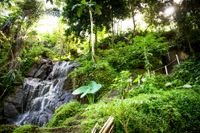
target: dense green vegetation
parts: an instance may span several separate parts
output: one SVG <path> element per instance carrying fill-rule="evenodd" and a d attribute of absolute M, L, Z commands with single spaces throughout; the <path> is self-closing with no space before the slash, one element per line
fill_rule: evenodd
<path fill-rule="evenodd" d="M 71 127 L 75 126 L 80 125 L 80 130 L 86 132 L 90 132 L 94 125 L 98 122 L 99 129 L 110 115 L 114 116 L 115 120 L 115 132 L 180 132 L 194 132 L 199 130 L 199 122 L 198 118 L 200 117 L 200 105 L 198 101 L 200 100 L 199 85 L 195 84 L 188 88 L 185 84 L 183 77 L 179 76 L 179 79 L 170 76 L 156 75 L 152 75 L 151 77 L 147 77 L 146 81 L 142 85 L 138 87 L 131 88 L 128 93 L 125 99 L 121 99 L 118 94 L 114 97 L 105 97 L 95 104 L 87 105 L 82 106 L 82 109 L 78 108 L 77 110 L 78 112 L 73 116 L 67 117 L 65 120 L 71 122 L 63 122 L 59 123 L 57 126 Z M 188 71 L 184 68 L 188 66 L 186 62 L 176 69 L 187 72 Z M 64 110 L 68 111 L 71 107 L 69 103 L 60 107 Z M 57 116 L 59 114 L 66 111 L 59 111 L 59 109 L 55 112 L 57 112 L 53 118 L 49 123 L 51 123 Z M 193 82 L 197 82 L 199 75 L 191 74 L 194 78 L 193 77 Z M 182 74 L 174 72 L 174 75 Z M 193 65 L 196 64 L 193 60 Z M 71 123 L 76 123 L 71 125 Z"/>
<path fill-rule="evenodd" d="M 4 101 L 7 97 L 14 93 L 16 86 L 22 85 L 23 80 L 34 64 L 39 62 L 43 58 L 47 58 L 53 61 L 66 61 L 71 60 L 80 64 L 80 66 L 70 73 L 69 77 L 72 81 L 72 87 L 74 90 L 74 94 L 83 94 L 72 101 L 57 108 L 49 122 L 43 127 L 39 127 L 35 125 L 14 126 L 10 125 L 0 125 L 0 132 L 12 132 L 16 133 L 29 132 L 90 132 L 96 123 L 98 132 L 110 115 L 114 117 L 114 132 L 118 133 L 139 132 L 196 132 L 200 131 L 200 53 L 200 2 L 197 0 L 183 0 L 178 3 L 174 0 L 168 0 L 164 1 L 156 0 L 53 0 L 0 0 L 0 7 L 0 115 L 3 115 Z M 48 32 L 40 33 L 38 29 L 38 21 L 45 15 L 58 19 L 57 26 L 52 32 Z M 120 22 L 124 21 L 128 24 L 127 18 L 131 19 L 132 25 L 131 29 L 124 29 L 125 25 L 120 26 Z M 176 53 L 180 59 L 180 66 L 175 62 L 171 63 L 175 58 Z M 169 75 L 165 75 L 164 65 L 168 65 Z M 45 27 L 49 23 L 45 21 Z M 0 116 L 0 120 L 3 120 L 3 116 Z M 78 87 L 79 92 L 75 91 Z"/>

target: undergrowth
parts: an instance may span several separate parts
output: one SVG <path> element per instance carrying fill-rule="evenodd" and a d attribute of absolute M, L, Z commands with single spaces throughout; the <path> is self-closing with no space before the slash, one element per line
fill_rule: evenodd
<path fill-rule="evenodd" d="M 196 70 L 199 66 L 198 62 L 190 61 L 183 63 L 178 67 L 174 73 L 168 76 L 162 75 L 146 75 L 144 83 L 140 84 L 134 85 L 129 90 L 127 96 L 123 99 L 119 99 L 118 96 L 110 98 L 106 98 L 101 100 L 95 104 L 89 104 L 81 105 L 73 103 L 74 105 L 74 112 L 77 112 L 69 116 L 64 115 L 66 111 L 59 109 L 55 112 L 53 119 L 49 123 L 52 121 L 61 121 L 53 124 L 50 126 L 59 126 L 70 127 L 77 126 L 80 128 L 80 132 L 89 133 L 97 122 L 97 130 L 101 130 L 100 129 L 108 118 L 110 116 L 114 116 L 114 132 L 119 133 L 124 132 L 128 133 L 129 132 L 145 133 L 146 132 L 172 132 L 176 133 L 183 132 L 196 132 L 200 131 L 200 93 L 199 76 Z M 189 71 L 190 75 L 186 76 L 181 76 L 183 71 Z M 62 109 L 70 107 L 70 103 L 65 105 L 61 106 Z M 127 89 L 122 87 L 121 85 L 120 89 Z M 55 117 L 59 115 L 64 117 Z"/>
<path fill-rule="evenodd" d="M 128 131 L 129 132 L 142 132 L 140 133 L 147 132 L 191 132 L 200 130 L 199 126 L 200 124 L 199 117 L 200 119 L 200 103 L 198 102 L 200 99 L 199 94 L 191 89 L 187 90 L 186 88 L 182 90 L 171 90 L 162 92 L 159 94 L 141 94 L 137 96 L 132 98 L 128 98 L 124 100 L 116 99 L 109 103 L 101 102 L 93 105 L 89 105 L 83 115 L 87 118 L 82 122 L 82 131 L 86 131 L 89 132 L 95 124 L 97 122 L 102 126 L 105 121 L 110 115 L 114 116 L 115 120 L 115 133 Z"/>

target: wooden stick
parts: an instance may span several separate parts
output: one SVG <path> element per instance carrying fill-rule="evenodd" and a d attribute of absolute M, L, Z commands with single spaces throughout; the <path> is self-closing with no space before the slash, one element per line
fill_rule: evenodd
<path fill-rule="evenodd" d="M 113 131 L 114 126 L 113 123 L 109 131 L 108 132 L 108 133 L 112 133 Z"/>
<path fill-rule="evenodd" d="M 111 126 L 112 126 L 114 118 L 112 117 L 111 117 L 107 124 L 102 133 L 107 133 Z"/>
<path fill-rule="evenodd" d="M 165 69 L 166 75 L 170 75 L 168 73 L 167 66 L 165 64 Z"/>
<path fill-rule="evenodd" d="M 176 59 L 178 64 L 180 65 L 180 63 L 178 55 L 176 53 Z"/>
<path fill-rule="evenodd" d="M 91 132 L 92 133 L 96 133 L 96 128 L 98 124 L 96 123 Z"/>
<path fill-rule="evenodd" d="M 108 133 L 106 132 L 109 128 L 109 126 L 110 128 L 113 123 L 114 118 L 111 116 L 110 116 L 104 125 L 101 129 L 99 133 Z"/>
<path fill-rule="evenodd" d="M 107 121 L 105 123 L 101 129 L 99 133 L 102 133 L 104 128 L 105 128 L 110 118 L 110 116 Z"/>

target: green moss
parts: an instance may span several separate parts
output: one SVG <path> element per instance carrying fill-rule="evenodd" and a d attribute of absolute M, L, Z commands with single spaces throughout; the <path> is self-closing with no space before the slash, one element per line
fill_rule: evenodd
<path fill-rule="evenodd" d="M 56 127 L 52 128 L 40 128 L 41 133 L 76 133 L 80 132 L 79 129 L 75 128 L 67 127 Z"/>
<path fill-rule="evenodd" d="M 22 126 L 17 128 L 12 132 L 15 133 L 41 133 L 41 130 L 40 132 L 39 127 L 28 125 L 24 125 Z"/>
<path fill-rule="evenodd" d="M 55 112 L 51 120 L 48 122 L 47 127 L 58 127 L 64 125 L 63 122 L 64 124 L 66 119 L 74 116 L 80 111 L 81 107 L 80 103 L 76 102 L 71 102 L 66 104 L 65 104 L 58 108 Z"/>
<path fill-rule="evenodd" d="M 15 128 L 18 128 L 14 125 L 0 125 L 0 133 L 12 133 Z"/>

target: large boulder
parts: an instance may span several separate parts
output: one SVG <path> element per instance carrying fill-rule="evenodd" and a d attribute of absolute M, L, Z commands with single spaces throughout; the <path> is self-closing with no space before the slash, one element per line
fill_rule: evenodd
<path fill-rule="evenodd" d="M 4 105 L 4 116 L 8 118 L 13 118 L 17 116 L 18 114 L 19 116 L 19 113 L 15 106 L 16 105 L 11 104 L 13 103 L 5 102 Z"/>
<path fill-rule="evenodd" d="M 8 122 L 12 121 L 10 120 L 18 116 L 20 112 L 21 113 L 23 110 L 23 93 L 22 86 L 19 86 L 15 88 L 15 92 L 4 100 L 4 104 L 3 113 L 6 120 L 7 118 Z"/>
<path fill-rule="evenodd" d="M 23 96 L 24 94 L 23 93 L 22 86 L 19 86 L 15 88 L 15 93 L 14 94 L 10 96 L 5 99 L 5 102 L 10 103 L 12 103 L 17 109 L 18 110 L 21 112 L 22 111 L 23 103 Z"/>
<path fill-rule="evenodd" d="M 39 78 L 43 80 L 45 80 L 50 72 L 51 72 L 53 65 L 52 61 L 48 59 L 39 59 L 41 60 L 37 63 L 33 65 L 33 66 L 29 71 L 27 75 L 27 77 Z"/>

